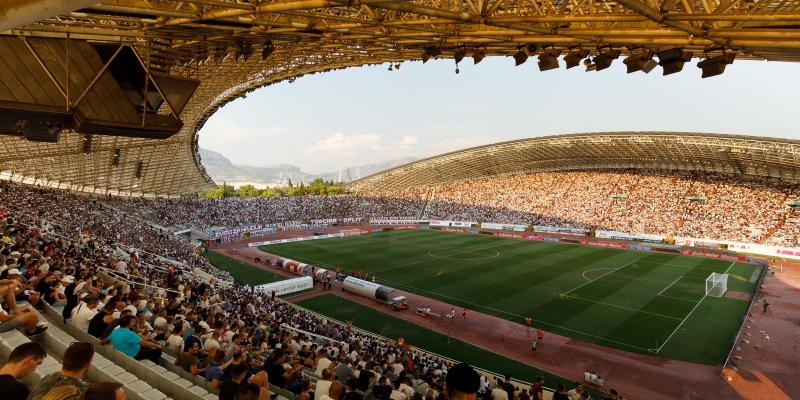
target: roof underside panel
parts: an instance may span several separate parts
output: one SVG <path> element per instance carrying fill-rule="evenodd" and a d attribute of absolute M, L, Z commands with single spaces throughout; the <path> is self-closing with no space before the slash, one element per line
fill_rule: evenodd
<path fill-rule="evenodd" d="M 507 174 L 573 170 L 620 169 L 685 170 L 723 173 L 743 176 L 770 177 L 791 181 L 800 180 L 800 141 L 743 136 L 691 133 L 647 132 L 618 132 L 563 135 L 512 141 L 471 148 L 425 159 L 363 178 L 349 184 L 350 190 L 373 192 L 437 185 Z"/>

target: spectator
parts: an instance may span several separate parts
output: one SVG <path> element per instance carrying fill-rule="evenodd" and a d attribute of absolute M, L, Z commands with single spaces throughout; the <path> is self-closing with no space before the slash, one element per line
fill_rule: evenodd
<path fill-rule="evenodd" d="M 219 388 L 223 381 L 224 372 L 222 371 L 221 366 L 223 362 L 224 356 L 224 352 L 217 352 L 214 356 L 211 362 L 206 368 L 204 374 L 207 382 L 211 383 L 214 389 L 219 389 Z"/>
<path fill-rule="evenodd" d="M 582 392 L 583 392 L 583 384 L 580 382 L 575 382 L 575 388 L 567 392 L 568 397 L 569 396 L 570 400 L 579 400 Z"/>
<path fill-rule="evenodd" d="M 43 334 L 47 329 L 47 326 L 38 326 L 39 321 L 36 313 L 31 311 L 28 306 L 23 306 L 15 309 L 13 315 L 8 314 L 8 313 L 0 307 L 0 333 L 9 331 L 23 327 L 25 327 L 25 334 L 30 337 Z"/>
<path fill-rule="evenodd" d="M 72 386 L 76 388 L 78 392 L 82 391 L 88 386 L 80 380 L 88 370 L 91 365 L 94 354 L 94 348 L 91 343 L 75 342 L 70 345 L 65 352 L 62 362 L 62 369 L 45 376 L 32 390 L 27 400 L 42 400 L 46 394 L 55 388 L 62 386 Z"/>
<path fill-rule="evenodd" d="M 126 395 L 120 382 L 99 382 L 94 384 L 93 384 L 86 389 L 83 394 L 81 400 L 126 400 Z"/>
<path fill-rule="evenodd" d="M 231 374 L 231 378 L 223 382 L 220 387 L 219 400 L 235 400 L 238 390 L 245 380 L 245 377 L 247 373 L 247 366 L 244 364 L 237 364 L 239 365 L 234 365 Z"/>
<path fill-rule="evenodd" d="M 533 400 L 543 400 L 543 392 L 545 380 L 543 376 L 537 376 L 536 381 L 530 388 L 530 393 Z"/>
<path fill-rule="evenodd" d="M 342 393 L 343 388 L 341 382 L 335 381 L 331 383 L 327 394 L 321 396 L 320 400 L 338 400 Z"/>
<path fill-rule="evenodd" d="M 557 390 L 553 395 L 553 400 L 570 400 L 570 397 L 567 395 L 566 390 L 566 386 L 563 384 L 559 384 Z"/>
<path fill-rule="evenodd" d="M 0 370 L 0 387 L 3 392 L 3 399 L 8 400 L 26 400 L 30 392 L 27 385 L 18 382 L 34 371 L 40 365 L 47 355 L 46 351 L 41 344 L 34 342 L 29 342 L 17 346 L 10 354 L 6 363 Z"/>
<path fill-rule="evenodd" d="M 137 320 L 131 315 L 127 315 L 120 318 L 120 322 L 119 327 L 112 332 L 105 341 L 111 342 L 115 350 L 120 351 L 128 356 L 138 360 L 148 359 L 156 364 L 160 358 L 162 353 L 162 349 L 160 345 L 141 338 L 139 335 L 132 331 L 133 326 Z"/>

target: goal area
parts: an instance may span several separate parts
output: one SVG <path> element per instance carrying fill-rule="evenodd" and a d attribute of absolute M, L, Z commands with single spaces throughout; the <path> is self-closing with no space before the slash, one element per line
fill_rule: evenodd
<path fill-rule="evenodd" d="M 345 236 L 359 235 L 361 234 L 361 230 L 359 229 L 347 229 L 345 230 L 340 230 L 339 233 L 342 233 L 344 237 Z"/>
<path fill-rule="evenodd" d="M 723 297 L 727 291 L 728 273 L 719 273 L 713 272 L 706 280 L 706 296 L 715 297 Z"/>

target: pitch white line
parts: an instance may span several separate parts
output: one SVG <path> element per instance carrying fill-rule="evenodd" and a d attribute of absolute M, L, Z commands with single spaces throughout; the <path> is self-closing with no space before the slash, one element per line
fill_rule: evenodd
<path fill-rule="evenodd" d="M 658 353 L 667 343 L 671 338 L 684 323 L 700 304 L 707 296 L 707 292 L 697 303 L 690 312 L 681 322 L 664 342 L 656 349 L 655 353 Z M 731 269 L 735 262 L 733 262 L 724 273 L 726 273 Z"/>
<path fill-rule="evenodd" d="M 594 268 L 596 269 L 592 269 L 584 271 L 582 275 L 585 279 L 590 281 L 590 279 L 585 276 L 585 273 L 591 271 L 598 270 L 602 270 L 613 269 L 615 268 Z"/>
<path fill-rule="evenodd" d="M 658 295 L 661 297 L 665 297 L 675 299 L 692 302 L 700 302 L 698 301 L 692 300 L 680 298 L 679 297 L 675 297 L 666 295 Z"/>
<path fill-rule="evenodd" d="M 603 277 L 614 272 L 627 266 L 637 261 L 635 260 L 629 263 L 622 266 L 618 268 L 612 270 L 605 274 L 601 275 L 601 276 L 583 284 L 564 293 L 561 294 L 565 295 L 568 294 L 578 289 Z"/>
<path fill-rule="evenodd" d="M 619 308 L 629 310 L 636 312 L 643 313 L 670 319 L 680 320 L 680 318 L 673 317 L 655 313 L 640 310 L 608 303 L 600 302 L 581 298 L 577 297 L 571 297 L 567 296 L 567 298 L 572 299 L 582 300 L 588 302 Z"/>
<path fill-rule="evenodd" d="M 659 296 L 665 291 L 673 285 L 683 277 L 684 276 L 681 276 L 679 277 L 664 289 L 660 292 L 658 294 Z"/>
<path fill-rule="evenodd" d="M 403 267 L 413 265 L 430 261 L 454 256 L 459 255 L 481 250 L 485 250 L 498 247 L 519 243 L 526 243 L 523 241 L 518 242 L 511 242 L 489 247 L 475 249 L 471 249 L 463 252 L 456 253 L 443 257 L 431 256 L 430 254 L 431 259 L 422 260 L 420 261 L 402 265 L 375 271 L 372 272 L 373 275 L 378 273 Z"/>
<path fill-rule="evenodd" d="M 395 286 L 404 286 L 420 292 L 426 292 L 438 296 L 455 300 L 475 306 L 475 309 L 487 309 L 521 318 L 525 318 L 523 316 L 505 311 L 486 306 L 449 296 L 426 290 L 416 288 L 412 286 L 386 280 L 381 281 L 389 283 Z M 532 318 L 532 321 L 552 327 L 599 339 L 605 341 L 614 343 L 643 351 L 647 351 L 649 350 L 640 347 L 594 335 L 584 332 L 569 328 L 568 328 Z"/>

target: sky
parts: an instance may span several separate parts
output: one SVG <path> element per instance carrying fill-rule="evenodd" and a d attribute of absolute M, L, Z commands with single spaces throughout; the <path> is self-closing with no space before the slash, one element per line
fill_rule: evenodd
<path fill-rule="evenodd" d="M 659 66 L 649 74 L 639 72 L 627 75 L 622 56 L 607 70 L 587 73 L 581 65 L 566 71 L 563 60 L 559 69 L 540 73 L 534 57 L 516 68 L 511 57 L 488 57 L 476 66 L 469 57 L 461 61 L 457 75 L 453 59 L 402 63 L 399 70 L 388 71 L 388 64 L 347 69 L 301 77 L 293 83 L 283 82 L 255 91 L 226 105 L 211 117 L 199 133 L 200 147 L 219 152 L 238 165 L 293 164 L 308 173 L 322 173 L 405 156 L 428 157 L 469 147 L 517 139 L 560 134 L 617 131 L 662 131 L 720 133 L 800 139 L 800 64 L 735 60 L 721 76 L 703 79 L 694 59 L 679 73 L 664 77 Z"/>

